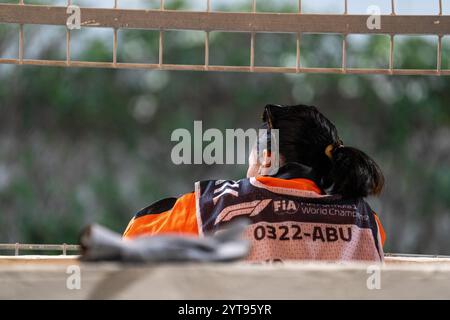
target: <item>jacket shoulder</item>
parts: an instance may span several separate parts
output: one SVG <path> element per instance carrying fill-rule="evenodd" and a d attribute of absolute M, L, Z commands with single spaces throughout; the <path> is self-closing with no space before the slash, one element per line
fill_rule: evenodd
<path fill-rule="evenodd" d="M 137 218 L 147 215 L 154 214 L 159 214 L 167 211 L 173 208 L 178 198 L 174 197 L 169 197 L 155 202 L 148 206 L 143 208 L 136 213 L 134 217 Z"/>

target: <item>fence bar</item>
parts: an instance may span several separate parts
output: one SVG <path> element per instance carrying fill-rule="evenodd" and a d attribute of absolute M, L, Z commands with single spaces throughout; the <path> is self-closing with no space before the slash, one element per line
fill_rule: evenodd
<path fill-rule="evenodd" d="M 371 34 L 410 34 L 433 35 L 450 33 L 450 16 L 444 15 L 439 18 L 439 23 L 436 23 L 436 16 L 402 15 L 385 15 L 381 16 L 382 21 L 381 28 L 371 30 L 366 27 L 367 15 L 317 14 L 280 13 L 224 12 L 204 12 L 169 10 L 138 10 L 103 8 L 81 8 L 81 22 L 82 28 L 91 27 L 126 29 L 171 30 L 189 30 L 239 32 L 296 33 L 300 30 L 304 33 Z M 30 5 L 0 4 L 0 23 L 59 25 L 66 25 L 67 16 L 65 7 Z"/>
<path fill-rule="evenodd" d="M 344 34 L 343 36 L 342 45 L 342 68 L 344 73 L 346 72 L 347 66 L 347 35 Z"/>
<path fill-rule="evenodd" d="M 19 250 L 31 250 L 54 251 L 60 251 L 66 255 L 68 251 L 80 251 L 82 246 L 77 245 L 62 243 L 64 244 L 29 244 L 11 243 L 13 244 L 7 243 L 0 243 L 0 250 L 13 250 L 15 253 L 15 255 L 19 255 Z M 410 257 L 433 258 L 450 258 L 450 256 L 446 255 L 435 255 L 413 254 L 386 253 L 385 252 L 385 257 Z"/>
<path fill-rule="evenodd" d="M 251 32 L 251 36 L 250 53 L 250 67 L 253 72 L 254 67 L 254 63 L 255 47 L 255 32 Z M 256 11 L 256 0 L 252 0 L 252 9 L 253 15 Z"/>
<path fill-rule="evenodd" d="M 343 74 L 343 68 L 330 68 L 324 67 L 320 68 L 302 67 L 297 71 L 296 67 L 271 67 L 255 66 L 252 68 L 249 66 L 232 66 L 208 65 L 208 71 L 239 72 L 272 73 L 322 73 Z M 369 68 L 347 68 L 345 73 L 350 74 L 366 74 L 421 75 L 450 75 L 450 69 L 442 69 L 439 73 L 436 68 L 430 69 L 392 69 L 385 68 L 381 69 Z M 204 65 L 163 64 L 137 63 L 132 63 L 118 62 L 116 68 L 121 69 L 146 69 L 153 70 L 155 69 L 181 71 L 205 71 Z M 114 68 L 113 62 L 76 61 L 71 61 L 70 67 L 106 68 Z M 23 59 L 23 65 L 48 66 L 52 66 L 67 67 L 66 61 L 50 60 Z M 19 59 L 0 59 L 0 63 L 9 64 L 19 64 Z"/>
<path fill-rule="evenodd" d="M 391 74 L 393 73 L 394 63 L 394 35 L 390 35 L 390 43 L 389 60 L 389 69 Z"/>
<path fill-rule="evenodd" d="M 205 69 L 208 70 L 209 62 L 209 31 L 205 32 L 205 51 L 204 53 Z"/>
<path fill-rule="evenodd" d="M 21 65 L 24 58 L 24 28 L 23 24 L 20 24 L 19 29 L 19 57 L 20 63 Z"/>
<path fill-rule="evenodd" d="M 341 63 L 344 74 L 346 71 L 347 49 L 347 34 L 343 34 L 342 45 L 342 63 Z M 344 15 L 347 15 L 348 13 L 348 0 L 344 0 Z"/>
<path fill-rule="evenodd" d="M 205 70 L 208 70 L 209 60 L 209 30 L 206 30 L 205 33 L 205 39 L 204 56 Z M 211 2 L 210 0 L 206 0 L 206 12 L 208 12 L 208 14 L 211 10 Z"/>
<path fill-rule="evenodd" d="M 347 68 L 347 34 L 344 34 L 342 38 L 342 69 L 344 74 Z M 348 0 L 344 0 L 344 15 L 347 15 L 348 13 Z"/>
<path fill-rule="evenodd" d="M 160 68 L 162 67 L 163 63 L 163 31 L 160 31 L 159 34 L 159 63 L 158 63 Z"/>
<path fill-rule="evenodd" d="M 298 73 L 301 66 L 301 34 L 299 33 L 297 33 L 296 44 L 296 67 L 297 73 Z"/>
<path fill-rule="evenodd" d="M 442 63 L 442 35 L 439 35 L 438 38 L 437 55 L 437 71 L 439 72 L 441 71 Z"/>
<path fill-rule="evenodd" d="M 251 37 L 250 50 L 250 66 L 253 70 L 254 66 L 254 55 L 255 37 L 255 33 L 251 33 Z"/>
<path fill-rule="evenodd" d="M 26 250 L 37 251 L 35 250 L 44 251 L 61 251 L 63 255 L 67 255 L 67 251 L 80 251 L 81 247 L 78 245 L 70 245 L 65 243 L 60 245 L 61 244 L 25 244 L 15 243 L 13 244 L 0 244 L 0 250 L 9 250 L 14 251 L 14 255 L 17 256 L 19 255 L 21 250 Z"/>
<path fill-rule="evenodd" d="M 113 31 L 113 61 L 114 67 L 116 66 L 117 62 L 117 56 L 118 38 L 118 28 L 114 28 Z M 118 0 L 114 0 L 114 4 L 113 9 L 118 9 Z"/>
<path fill-rule="evenodd" d="M 163 63 L 163 42 L 164 36 L 163 32 L 164 32 L 160 27 L 159 36 L 159 55 L 158 62 L 159 69 L 162 69 Z M 160 0 L 160 12 L 164 12 L 165 10 L 165 2 L 164 0 Z"/>
<path fill-rule="evenodd" d="M 206 0 L 206 11 L 165 10 L 165 0 L 160 0 L 160 10 L 131 10 L 118 8 L 118 0 L 114 0 L 114 8 L 82 8 L 81 23 L 83 27 L 101 27 L 112 28 L 114 32 L 113 55 L 112 62 L 71 61 L 71 32 L 66 28 L 66 61 L 28 59 L 24 58 L 24 25 L 32 24 L 55 25 L 66 25 L 67 14 L 65 7 L 24 4 L 24 0 L 19 0 L 19 4 L 0 4 L 0 23 L 12 23 L 19 24 L 19 50 L 18 59 L 0 59 L 0 63 L 50 66 L 146 69 L 181 70 L 196 70 L 293 73 L 344 73 L 448 75 L 449 69 L 442 70 L 442 38 L 450 32 L 450 16 L 442 14 L 442 0 L 439 0 L 439 20 L 434 16 L 397 16 L 395 9 L 395 0 L 391 0 L 391 15 L 382 15 L 383 23 L 380 29 L 369 30 L 366 25 L 367 15 L 348 15 L 348 0 L 344 0 L 344 14 L 302 14 L 302 1 L 298 0 L 298 13 L 256 13 L 256 0 L 252 0 L 252 12 L 211 12 L 211 0 Z M 430 35 L 438 36 L 437 61 L 436 69 L 394 69 L 394 37 L 401 34 Z M 347 68 L 347 36 L 353 34 L 386 34 L 390 36 L 389 69 L 356 68 Z M 341 68 L 301 68 L 301 37 L 302 33 L 330 33 L 343 35 Z M 205 31 L 204 65 L 188 65 L 164 64 L 163 58 L 164 50 L 164 34 L 165 30 L 200 30 Z M 117 61 L 118 29 L 136 29 L 159 30 L 159 59 L 157 64 L 133 63 L 121 63 Z M 251 33 L 250 52 L 250 63 L 249 67 L 231 66 L 210 66 L 210 39 L 209 35 L 211 31 L 240 32 Z M 255 56 L 256 34 L 260 33 L 291 33 L 296 35 L 296 67 L 255 67 Z M 72 4 L 72 0 L 67 0 L 67 5 Z"/>
<path fill-rule="evenodd" d="M 70 40 L 71 38 L 70 30 L 66 27 L 66 64 L 68 65 L 70 64 L 71 56 Z M 67 0 L 67 6 L 73 5 L 72 4 L 72 0 Z"/>
<path fill-rule="evenodd" d="M 297 73 L 299 72 L 301 65 L 301 34 L 302 33 L 298 32 L 296 34 L 296 69 Z M 302 1 L 300 0 L 298 2 L 298 14 L 301 15 L 302 13 Z"/>
<path fill-rule="evenodd" d="M 116 29 L 114 29 L 113 38 L 113 64 L 116 65 L 117 63 L 117 57 L 118 39 L 118 30 Z"/>
<path fill-rule="evenodd" d="M 19 59 L 22 63 L 24 56 L 24 27 L 22 22 L 19 27 Z M 24 4 L 24 0 L 19 0 L 19 6 L 23 6 Z"/>

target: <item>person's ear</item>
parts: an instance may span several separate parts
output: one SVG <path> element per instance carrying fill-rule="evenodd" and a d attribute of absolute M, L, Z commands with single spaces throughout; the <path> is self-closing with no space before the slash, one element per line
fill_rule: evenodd
<path fill-rule="evenodd" d="M 264 168 L 270 168 L 272 163 L 271 154 L 272 153 L 267 150 L 268 149 L 264 149 L 263 152 L 263 154 L 261 166 Z"/>

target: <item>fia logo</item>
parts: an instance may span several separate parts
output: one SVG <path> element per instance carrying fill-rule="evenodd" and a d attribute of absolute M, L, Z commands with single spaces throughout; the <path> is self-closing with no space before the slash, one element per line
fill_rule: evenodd
<path fill-rule="evenodd" d="M 288 214 L 292 214 L 296 213 L 298 209 L 298 205 L 292 200 L 274 200 L 273 203 L 274 208 L 274 212 L 277 214 L 282 214 L 286 213 Z"/>

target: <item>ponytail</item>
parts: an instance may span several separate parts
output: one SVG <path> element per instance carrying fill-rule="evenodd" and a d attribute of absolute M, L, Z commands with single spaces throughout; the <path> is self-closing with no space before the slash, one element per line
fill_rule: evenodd
<path fill-rule="evenodd" d="M 384 185 L 384 177 L 378 165 L 367 154 L 355 148 L 339 145 L 332 151 L 330 159 L 332 164 L 329 177 L 333 184 L 331 192 L 335 194 L 339 194 L 347 198 L 365 197 L 369 195 L 379 195 Z"/>

